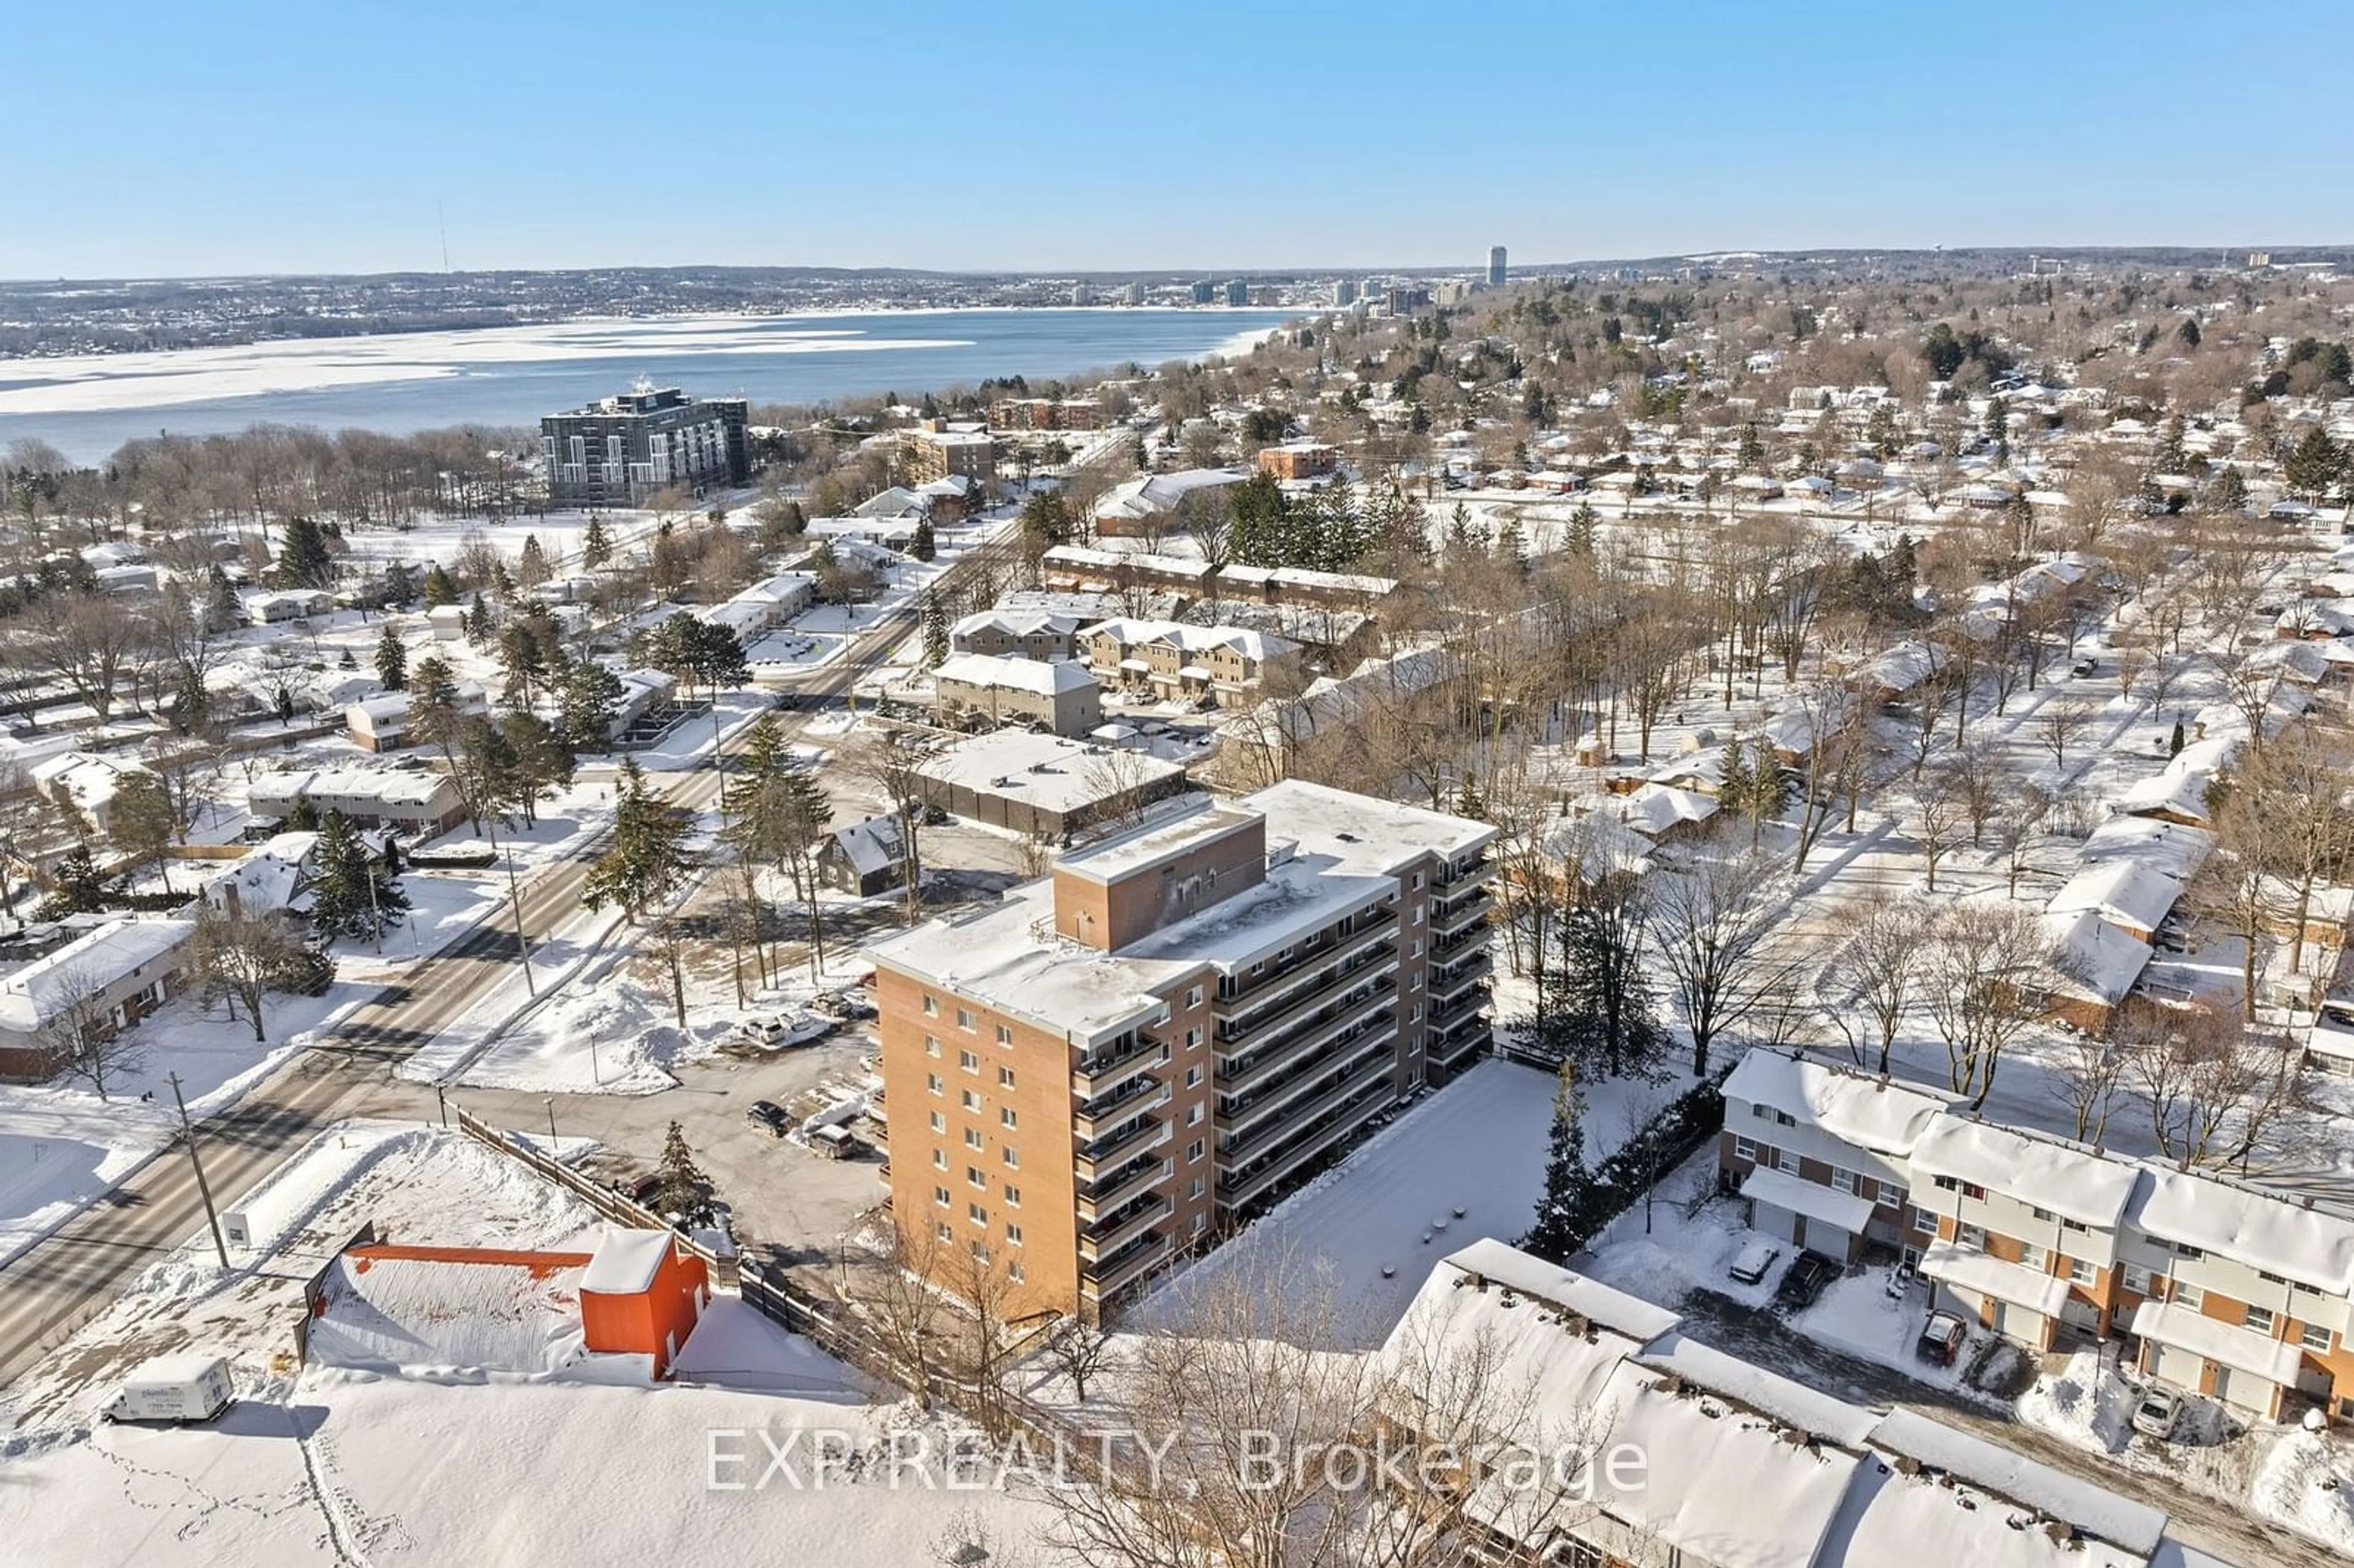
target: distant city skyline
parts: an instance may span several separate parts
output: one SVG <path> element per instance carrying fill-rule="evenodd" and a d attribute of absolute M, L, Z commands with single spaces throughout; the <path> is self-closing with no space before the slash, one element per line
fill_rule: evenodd
<path fill-rule="evenodd" d="M 1670 49 L 1647 13 L 1502 1 L 1469 16 L 1375 0 L 1287 7 L 1215 28 L 1156 12 L 1109 27 L 1071 6 L 1018 4 L 987 13 L 922 0 L 873 7 L 698 12 L 690 27 L 691 75 L 662 63 L 675 20 L 608 0 L 577 0 L 564 15 L 422 0 L 398 8 L 312 7 L 260 0 L 236 16 L 132 0 L 106 10 L 24 7 L 0 69 L 15 133 L 13 221 L 0 231 L 0 277 L 24 279 L 432 271 L 460 270 L 684 265 L 893 266 L 960 272 L 1358 270 L 1445 267 L 1477 275 L 1500 240 L 1522 263 L 1748 250 L 2173 245 L 2237 250 L 2354 238 L 2326 173 L 2354 155 L 2336 66 L 2354 39 L 2354 9 L 2249 0 L 2228 14 L 2178 0 L 2052 7 L 1990 0 L 1963 13 L 1913 14 L 1838 0 L 1802 12 L 1703 1 L 1679 13 Z"/>

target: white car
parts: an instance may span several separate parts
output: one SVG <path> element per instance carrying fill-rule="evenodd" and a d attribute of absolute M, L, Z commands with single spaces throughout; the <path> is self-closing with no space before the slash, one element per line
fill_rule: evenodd
<path fill-rule="evenodd" d="M 2131 1414 L 2131 1425 L 2137 1432 L 2161 1441 L 2170 1438 L 2180 1419 L 2183 1404 L 2183 1394 L 2153 1383 L 2144 1392 Z"/>
<path fill-rule="evenodd" d="M 1762 1281 L 1779 1257 L 1781 1249 L 1768 1242 L 1759 1240 L 1747 1243 L 1736 1255 L 1728 1270 L 1731 1279 L 1744 1285 L 1755 1285 Z"/>

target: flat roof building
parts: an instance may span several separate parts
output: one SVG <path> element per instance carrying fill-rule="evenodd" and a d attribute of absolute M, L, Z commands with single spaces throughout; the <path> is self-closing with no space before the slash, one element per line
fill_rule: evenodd
<path fill-rule="evenodd" d="M 656 388 L 642 385 L 630 392 L 543 418 L 541 444 L 551 505 L 571 507 L 638 505 L 664 489 L 684 488 L 698 495 L 712 488 L 744 484 L 749 480 L 748 404 L 744 398 L 693 399 L 679 388 Z"/>
<path fill-rule="evenodd" d="M 1009 1317 L 1047 1310 L 1094 1316 L 1173 1260 L 1281 1198 L 1408 1096 L 1469 1063 L 1487 1044 L 1489 825 L 1295 780 L 1143 827 L 1056 860 L 1050 874 L 976 913 L 932 922 L 874 946 L 894 1213 L 903 1234 L 945 1287 L 970 1290 L 981 1267 L 1003 1282 Z"/>

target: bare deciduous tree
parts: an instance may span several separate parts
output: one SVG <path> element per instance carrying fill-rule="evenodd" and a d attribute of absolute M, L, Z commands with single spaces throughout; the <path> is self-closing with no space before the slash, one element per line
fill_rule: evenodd
<path fill-rule="evenodd" d="M 1801 965 L 1798 956 L 1776 949 L 1771 940 L 1775 920 L 1787 906 L 1772 893 L 1780 870 L 1762 853 L 1744 849 L 1700 856 L 1681 874 L 1659 874 L 1651 893 L 1652 929 L 1693 1040 L 1693 1073 L 1700 1077 L 1708 1074 L 1712 1044 L 1719 1033 L 1742 1022 L 1776 994 L 1790 991 Z"/>
<path fill-rule="evenodd" d="M 1948 1048 L 1950 1086 L 1956 1093 L 1973 1094 L 1973 1109 L 1983 1106 L 1993 1086 L 2003 1051 L 2043 1015 L 2052 986 L 2075 977 L 2072 961 L 2051 942 L 2032 910 L 2013 903 L 1969 902 L 1951 906 L 1935 918 L 1923 953 L 1921 996 Z"/>
<path fill-rule="evenodd" d="M 1851 1053 L 1860 1064 L 1865 1044 L 1877 1047 L 1877 1071 L 1889 1073 L 1893 1044 L 1911 1003 L 1929 922 L 1929 906 L 1911 899 L 1892 899 L 1875 891 L 1839 936 L 1820 989 L 1833 1022 L 1848 1037 Z"/>
<path fill-rule="evenodd" d="M 49 976 L 37 1003 L 42 1017 L 33 1034 L 37 1048 L 54 1057 L 62 1076 L 85 1083 L 105 1103 L 110 1086 L 143 1066 L 148 1056 L 145 1044 L 134 1031 L 116 1029 L 103 1002 L 104 978 L 87 965 L 73 964 Z"/>

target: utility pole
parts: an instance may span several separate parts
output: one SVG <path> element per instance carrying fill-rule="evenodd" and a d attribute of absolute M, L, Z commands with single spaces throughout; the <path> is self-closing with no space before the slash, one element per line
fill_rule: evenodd
<path fill-rule="evenodd" d="M 528 996 L 536 999 L 536 986 L 531 965 L 531 953 L 512 851 L 502 853 L 490 817 L 484 817 L 485 832 L 494 853 L 504 860 L 510 886 L 510 898 L 514 917 L 523 970 Z"/>
<path fill-rule="evenodd" d="M 217 1213 L 197 1148 L 196 1138 L 186 1107 L 178 1074 L 173 1073 L 167 1077 L 182 1120 L 184 1135 L 210 1230 L 223 1270 L 227 1272 L 231 1266 Z"/>

